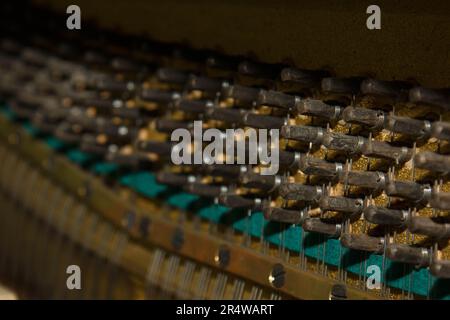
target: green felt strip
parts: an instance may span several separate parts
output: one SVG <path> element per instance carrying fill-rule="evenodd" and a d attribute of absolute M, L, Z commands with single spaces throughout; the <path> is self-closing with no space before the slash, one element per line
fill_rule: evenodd
<path fill-rule="evenodd" d="M 103 176 L 110 175 L 116 172 L 118 172 L 117 171 L 119 167 L 117 164 L 108 162 L 97 162 L 92 165 L 90 169 L 92 171 L 96 174 Z"/>
<path fill-rule="evenodd" d="M 39 132 L 40 131 L 29 122 L 24 122 L 22 125 L 25 130 L 32 136 L 36 136 Z"/>
<path fill-rule="evenodd" d="M 87 153 L 81 151 L 77 149 L 70 149 L 66 154 L 69 159 L 79 165 L 83 166 L 93 159 L 95 157 L 91 154 Z"/>
<path fill-rule="evenodd" d="M 61 150 L 66 147 L 66 144 L 62 141 L 52 136 L 47 136 L 49 137 L 45 137 L 44 140 L 47 144 L 49 146 L 54 150 L 58 151 Z"/>
<path fill-rule="evenodd" d="M 12 121 L 16 120 L 14 119 L 16 118 L 14 113 L 7 105 L 3 104 L 0 107 L 0 111 L 8 120 Z"/>
<path fill-rule="evenodd" d="M 122 176 L 120 179 L 120 183 L 131 188 L 137 192 L 141 194 L 150 198 L 155 198 L 159 194 L 167 190 L 167 186 L 157 183 L 154 174 L 147 172 L 138 172 Z"/>

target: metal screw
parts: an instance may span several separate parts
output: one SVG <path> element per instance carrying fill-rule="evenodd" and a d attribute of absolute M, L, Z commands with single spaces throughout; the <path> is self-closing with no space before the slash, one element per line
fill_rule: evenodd
<path fill-rule="evenodd" d="M 218 266 L 219 265 L 222 268 L 226 268 L 228 265 L 230 261 L 231 255 L 229 248 L 225 245 L 221 245 L 223 246 L 220 246 L 214 258 L 214 260 Z"/>
<path fill-rule="evenodd" d="M 273 267 L 268 279 L 272 286 L 276 288 L 280 288 L 284 285 L 285 281 L 285 273 L 286 273 L 282 264 L 275 264 Z"/>
<path fill-rule="evenodd" d="M 177 250 L 181 249 L 182 246 L 184 242 L 184 234 L 182 229 L 180 228 L 176 228 L 173 235 L 172 240 L 172 246 Z"/>
<path fill-rule="evenodd" d="M 335 284 L 331 289 L 329 299 L 332 300 L 343 300 L 347 299 L 346 290 L 346 286 L 343 284 Z"/>
<path fill-rule="evenodd" d="M 127 230 L 131 230 L 133 228 L 136 221 L 136 215 L 134 211 L 126 211 L 122 220 L 122 224 Z"/>
<path fill-rule="evenodd" d="M 149 233 L 149 229 L 151 221 L 148 217 L 143 217 L 140 221 L 139 226 L 139 230 L 140 234 L 144 237 L 147 237 Z"/>

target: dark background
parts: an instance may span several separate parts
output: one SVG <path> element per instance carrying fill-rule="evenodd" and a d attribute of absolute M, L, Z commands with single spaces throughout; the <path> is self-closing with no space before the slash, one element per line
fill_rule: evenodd
<path fill-rule="evenodd" d="M 340 76 L 368 75 L 385 80 L 415 80 L 424 86 L 435 87 L 450 87 L 450 2 L 445 0 L 402 0 L 398 1 L 336 0 L 331 1 L 319 0 L 312 1 L 296 0 L 232 0 L 224 1 L 200 0 L 33 0 L 39 4 L 50 5 L 63 14 L 68 4 L 78 4 L 81 8 L 83 18 L 94 18 L 104 26 L 117 27 L 127 32 L 138 34 L 145 33 L 160 41 L 186 43 L 197 49 L 216 49 L 228 54 L 248 54 L 264 62 L 288 62 L 302 68 L 317 69 L 325 68 Z M 374 3 L 381 7 L 382 30 L 372 30 L 366 29 L 366 7 Z"/>

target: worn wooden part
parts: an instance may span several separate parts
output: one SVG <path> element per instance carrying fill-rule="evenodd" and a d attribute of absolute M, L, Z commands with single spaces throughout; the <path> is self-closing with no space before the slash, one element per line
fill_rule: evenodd
<path fill-rule="evenodd" d="M 428 236 L 432 238 L 441 239 L 446 239 L 450 238 L 450 224 L 446 223 L 438 223 L 427 217 L 412 217 L 408 223 L 408 227 L 411 232 L 416 234 L 420 234 Z"/>
<path fill-rule="evenodd" d="M 330 196 L 323 196 L 319 201 L 320 208 L 324 211 L 334 211 L 348 213 L 357 214 L 362 212 L 363 208 L 363 199 L 357 198 L 338 197 Z"/>
<path fill-rule="evenodd" d="M 282 208 L 273 207 L 267 206 L 266 205 L 263 209 L 264 216 L 266 220 L 274 221 L 291 224 L 301 224 L 304 219 L 304 213 L 300 210 L 290 210 Z"/>
<path fill-rule="evenodd" d="M 331 237 L 339 237 L 341 233 L 341 225 L 336 224 L 332 223 L 327 223 L 323 221 L 319 218 L 308 218 L 303 221 L 303 222 L 302 226 L 304 230 L 310 232 L 314 232 L 330 236 Z"/>
<path fill-rule="evenodd" d="M 313 186 L 295 183 L 285 183 L 280 186 L 279 191 L 279 195 L 283 198 L 287 200 L 308 201 L 317 202 L 321 196 L 323 192 L 322 188 L 319 186 Z"/>
<path fill-rule="evenodd" d="M 384 225 L 402 225 L 405 221 L 408 216 L 408 212 L 404 210 L 396 210 L 383 207 L 377 207 L 372 205 L 364 208 L 364 218 L 368 221 L 375 224 Z"/>
<path fill-rule="evenodd" d="M 362 250 L 370 252 L 382 253 L 384 247 L 384 243 L 383 238 L 373 237 L 363 234 L 358 234 L 358 235 L 346 233 L 341 236 L 341 244 L 346 247 L 351 249 L 358 250 Z"/>

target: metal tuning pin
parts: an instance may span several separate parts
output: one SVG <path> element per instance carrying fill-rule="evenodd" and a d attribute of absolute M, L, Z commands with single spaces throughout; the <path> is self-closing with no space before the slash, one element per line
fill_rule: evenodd
<path fill-rule="evenodd" d="M 315 175 L 320 176 L 333 177 L 339 174 L 343 170 L 343 166 L 341 163 L 333 162 L 329 162 L 325 160 L 317 158 L 310 156 L 303 156 L 300 160 L 300 169 L 304 174 L 309 175 Z"/>
<path fill-rule="evenodd" d="M 409 99 L 411 102 L 425 104 L 442 107 L 446 110 L 450 110 L 450 89 L 432 89 L 421 87 L 414 87 L 409 92 Z"/>
<path fill-rule="evenodd" d="M 252 128 L 273 129 L 279 129 L 286 123 L 286 119 L 279 117 L 264 115 L 256 114 L 251 112 L 247 112 L 244 116 L 243 118 L 243 122 L 245 126 L 254 127 Z"/>
<path fill-rule="evenodd" d="M 342 114 L 342 118 L 345 122 L 364 126 L 374 130 L 380 129 L 384 126 L 385 120 L 385 115 L 383 111 L 360 107 L 355 107 L 349 106 L 344 109 Z"/>
<path fill-rule="evenodd" d="M 307 126 L 285 125 L 281 129 L 281 136 L 288 139 L 310 143 L 318 145 L 322 144 L 323 139 L 325 132 L 324 128 L 319 127 Z"/>
<path fill-rule="evenodd" d="M 116 107 L 111 110 L 111 114 L 118 117 L 133 120 L 137 122 L 144 119 L 146 117 L 144 112 L 141 112 L 141 110 L 137 108 L 117 107 Z"/>
<path fill-rule="evenodd" d="M 326 223 L 319 218 L 307 218 L 302 222 L 302 227 L 305 231 L 323 234 L 327 235 L 331 237 L 339 237 L 341 233 L 343 227 L 339 224 Z"/>
<path fill-rule="evenodd" d="M 121 72 L 140 72 L 146 69 L 141 65 L 137 64 L 130 60 L 117 57 L 112 59 L 111 64 L 111 65 L 113 69 Z"/>
<path fill-rule="evenodd" d="M 19 54 L 20 52 L 23 48 L 23 46 L 14 40 L 5 38 L 6 39 L 2 39 L 0 43 L 0 48 L 3 49 L 1 50 L 10 54 Z"/>
<path fill-rule="evenodd" d="M 436 209 L 445 210 L 450 210 L 450 193 L 448 192 L 440 192 L 433 190 L 430 201 L 429 202 L 431 207 Z"/>
<path fill-rule="evenodd" d="M 219 197 L 219 203 L 227 207 L 232 208 L 239 208 L 255 210 L 261 210 L 262 206 L 262 200 L 258 198 L 247 198 L 240 195 L 232 194 L 224 193 L 226 194 L 221 194 Z"/>
<path fill-rule="evenodd" d="M 58 58 L 50 58 L 47 64 L 47 66 L 52 74 L 53 73 L 60 75 L 59 76 L 69 77 L 72 74 L 80 70 L 81 69 L 79 65 L 70 62 L 64 61 Z"/>
<path fill-rule="evenodd" d="M 176 100 L 173 105 L 174 108 L 178 110 L 182 111 L 188 114 L 192 114 L 190 113 L 197 114 L 206 113 L 207 110 L 214 107 L 214 103 L 212 101 L 206 100 L 193 100 L 179 99 L 181 100 Z"/>
<path fill-rule="evenodd" d="M 103 127 L 99 127 L 97 128 L 98 132 L 103 133 L 109 137 L 114 139 L 114 141 L 120 142 L 127 141 L 125 142 L 130 142 L 137 134 L 137 128 L 133 127 L 121 126 L 113 125 L 108 123 Z"/>
<path fill-rule="evenodd" d="M 169 68 L 159 68 L 156 72 L 156 78 L 161 82 L 177 84 L 181 85 L 185 83 L 188 79 L 188 74 L 178 70 Z"/>
<path fill-rule="evenodd" d="M 191 64 L 196 67 L 200 66 L 198 65 L 203 65 L 206 59 L 206 57 L 204 53 L 203 52 L 199 52 L 189 48 L 178 46 L 172 50 L 171 54 L 175 61 L 181 61 L 182 63 L 186 63 Z M 188 67 L 192 69 L 192 66 Z"/>
<path fill-rule="evenodd" d="M 431 136 L 442 140 L 450 141 L 450 123 L 446 122 L 437 121 L 432 123 L 431 128 Z"/>
<path fill-rule="evenodd" d="M 62 100 L 62 101 L 66 100 L 66 102 L 65 103 L 70 105 L 71 106 L 79 105 L 80 106 L 89 106 L 88 102 L 94 99 L 97 97 L 97 93 L 93 91 L 86 91 L 80 92 L 72 91 L 71 93 L 65 94 L 63 99 Z M 100 99 L 96 99 L 98 100 L 100 101 Z"/>
<path fill-rule="evenodd" d="M 54 133 L 56 137 L 67 143 L 72 144 L 76 144 L 81 142 L 81 136 L 79 133 L 72 131 L 72 127 L 69 123 L 65 122 L 61 122 L 56 128 Z"/>
<path fill-rule="evenodd" d="M 348 184 L 348 185 L 366 188 L 373 189 L 380 189 L 384 188 L 386 181 L 386 174 L 382 172 L 378 171 L 356 171 L 344 170 L 339 177 L 339 181 L 344 184 Z"/>
<path fill-rule="evenodd" d="M 186 185 L 184 185 L 183 190 L 189 193 L 201 196 L 213 198 L 219 197 L 222 194 L 227 192 L 228 190 L 226 186 L 213 185 L 198 183 L 193 182 L 195 183 L 190 183 Z"/>
<path fill-rule="evenodd" d="M 295 84 L 304 88 L 312 88 L 320 86 L 322 78 L 327 76 L 330 74 L 325 71 L 317 71 L 307 70 L 295 68 L 284 68 L 281 72 L 281 80 L 284 82 L 291 82 Z"/>
<path fill-rule="evenodd" d="M 281 176 L 271 175 L 260 175 L 254 172 L 248 171 L 249 172 L 244 172 L 240 175 L 239 180 L 242 185 L 247 188 L 258 189 L 270 192 L 274 190 L 281 184 L 282 180 Z"/>
<path fill-rule="evenodd" d="M 284 183 L 280 185 L 278 190 L 279 196 L 286 200 L 304 201 L 311 202 L 316 202 L 319 200 L 323 193 L 322 187 L 318 186 L 314 186 L 295 183 Z"/>
<path fill-rule="evenodd" d="M 303 99 L 299 100 L 296 104 L 296 110 L 299 114 L 313 116 L 321 117 L 330 120 L 338 120 L 343 109 L 339 106 L 335 106 L 327 104 L 320 100 L 316 100 L 307 98 L 309 99 Z"/>
<path fill-rule="evenodd" d="M 380 158 L 388 159 L 396 161 L 398 163 L 402 163 L 406 162 L 412 158 L 413 153 L 412 149 L 405 147 L 397 147 L 393 146 L 386 142 L 382 141 L 378 141 L 367 139 L 366 142 L 362 148 L 362 152 L 365 156 L 369 157 Z"/>
<path fill-rule="evenodd" d="M 231 98 L 235 100 L 237 105 L 252 106 L 257 99 L 260 90 L 252 87 L 248 87 L 240 85 L 230 85 L 228 86 L 223 86 L 222 91 L 222 96 L 226 98 Z"/>
<path fill-rule="evenodd" d="M 450 171 L 450 156 L 445 155 L 441 155 L 434 152 L 425 151 L 420 153 L 416 154 L 414 158 L 414 163 L 417 168 L 425 169 L 429 170 L 433 172 L 440 172 L 445 173 Z"/>
<path fill-rule="evenodd" d="M 209 92 L 220 92 L 221 90 L 223 81 L 216 79 L 191 75 L 188 80 L 187 82 L 187 86 L 188 90 L 199 90 Z"/>
<path fill-rule="evenodd" d="M 431 187 L 427 185 L 422 185 L 418 183 L 411 181 L 401 181 L 389 180 L 385 188 L 386 195 L 403 198 L 417 202 L 419 202 L 424 200 L 428 200 L 431 194 Z"/>
<path fill-rule="evenodd" d="M 215 54 L 215 55 L 211 56 L 206 59 L 206 66 L 210 68 L 227 71 L 234 71 L 238 68 L 238 63 L 237 59 L 224 56 Z"/>
<path fill-rule="evenodd" d="M 398 81 L 384 81 L 373 79 L 365 79 L 361 84 L 361 93 L 365 95 L 371 95 L 384 97 L 393 99 L 395 101 L 403 101 L 407 100 L 409 90 L 412 85 L 406 82 Z"/>
<path fill-rule="evenodd" d="M 209 119 L 217 120 L 222 121 L 229 123 L 240 125 L 242 124 L 244 115 L 245 114 L 244 110 L 240 109 L 223 108 L 219 107 L 213 107 L 215 108 L 211 108 L 207 109 L 206 114 Z"/>
<path fill-rule="evenodd" d="M 79 102 L 80 106 L 90 107 L 94 107 L 98 109 L 103 109 L 112 110 L 114 107 L 115 101 L 119 101 L 118 100 L 106 99 L 84 99 L 86 100 Z"/>
<path fill-rule="evenodd" d="M 195 176 L 183 174 L 174 173 L 170 172 L 158 172 L 156 176 L 156 181 L 160 183 L 172 186 L 179 187 L 184 185 L 188 183 L 192 183 L 196 180 Z"/>
<path fill-rule="evenodd" d="M 350 249 L 371 252 L 378 253 L 382 253 L 384 249 L 384 242 L 385 244 L 384 238 L 379 237 L 375 237 L 369 236 L 365 234 L 353 234 L 345 233 L 340 236 L 340 241 L 343 246 Z"/>
<path fill-rule="evenodd" d="M 142 162 L 144 162 L 148 161 L 148 158 L 147 158 L 140 153 L 135 153 L 127 154 L 119 152 L 118 151 L 118 150 L 113 148 L 113 149 L 109 148 L 108 153 L 105 157 L 107 161 L 118 164 L 126 166 L 135 166 Z"/>
<path fill-rule="evenodd" d="M 360 214 L 363 210 L 363 199 L 358 199 L 336 196 L 322 196 L 319 201 L 319 206 L 321 210 L 326 211 L 334 211 L 353 214 Z"/>
<path fill-rule="evenodd" d="M 450 238 L 450 224 L 446 223 L 438 223 L 434 222 L 431 218 L 425 217 L 416 216 L 411 218 L 408 222 L 408 227 L 409 231 L 415 234 L 419 234 L 428 236 L 435 239 L 446 239 Z"/>
<path fill-rule="evenodd" d="M 304 220 L 304 212 L 300 210 L 292 210 L 274 207 L 267 205 L 263 205 L 263 213 L 266 220 L 274 221 L 292 224 L 301 224 Z"/>
<path fill-rule="evenodd" d="M 118 92 L 120 93 L 125 92 L 131 92 L 136 90 L 137 86 L 135 82 L 131 81 L 121 81 L 110 79 L 101 79 L 95 82 L 95 89 L 103 91 Z"/>
<path fill-rule="evenodd" d="M 159 156 L 170 157 L 173 144 L 168 142 L 164 142 L 147 140 L 139 140 L 141 141 L 137 141 L 137 149 L 140 151 L 152 153 L 159 155 Z"/>
<path fill-rule="evenodd" d="M 169 103 L 179 99 L 180 98 L 180 94 L 176 92 L 163 91 L 159 90 L 151 89 L 142 89 L 139 95 L 140 98 L 145 101 L 159 103 Z"/>
<path fill-rule="evenodd" d="M 322 91 L 327 93 L 348 94 L 357 94 L 360 90 L 361 81 L 364 79 L 356 77 L 354 78 L 341 78 L 330 77 L 322 79 L 321 85 Z"/>
<path fill-rule="evenodd" d="M 437 277 L 438 278 L 446 279 L 450 279 L 450 261 L 446 260 L 442 260 L 436 259 L 434 258 L 431 263 L 430 267 L 429 267 L 431 274 Z"/>
<path fill-rule="evenodd" d="M 22 60 L 33 66 L 44 67 L 46 64 L 48 59 L 48 55 L 43 52 L 39 50 L 34 49 L 30 47 L 23 49 L 21 56 Z"/>
<path fill-rule="evenodd" d="M 328 149 L 333 150 L 340 151 L 352 154 L 360 153 L 364 144 L 365 146 L 366 139 L 360 136 L 355 136 L 347 135 L 335 132 L 325 132 L 323 139 L 323 145 Z"/>
<path fill-rule="evenodd" d="M 278 65 L 267 64 L 250 62 L 251 61 L 243 61 L 238 66 L 238 72 L 243 75 L 258 78 L 265 78 L 272 79 L 278 76 L 280 70 L 280 66 Z"/>
<path fill-rule="evenodd" d="M 404 210 L 396 210 L 383 207 L 371 206 L 365 208 L 363 212 L 364 218 L 369 222 L 374 224 L 383 225 L 396 226 L 403 225 L 406 221 L 409 215 L 408 211 Z"/>
<path fill-rule="evenodd" d="M 283 150 L 279 150 L 279 163 L 281 167 L 289 169 L 296 169 L 298 168 L 300 164 L 301 154 L 297 152 L 287 151 Z"/>
<path fill-rule="evenodd" d="M 179 128 L 189 129 L 192 127 L 192 123 L 168 119 L 160 118 L 162 119 L 155 119 L 154 123 L 155 125 L 155 129 L 161 132 L 170 133 L 175 130 Z"/>
<path fill-rule="evenodd" d="M 430 261 L 430 252 L 428 249 L 420 247 L 415 247 L 405 244 L 388 244 L 386 251 L 386 256 L 394 261 L 401 262 L 414 265 L 420 267 L 425 267 L 429 265 Z"/>
<path fill-rule="evenodd" d="M 61 119 L 61 118 L 52 117 L 45 113 L 40 111 L 37 111 L 32 118 L 32 124 L 45 134 L 51 134 L 55 130 L 58 123 Z"/>
<path fill-rule="evenodd" d="M 418 139 L 428 138 L 430 134 L 431 128 L 431 123 L 428 121 L 412 119 L 407 117 L 403 117 L 388 115 L 385 124 L 385 129 L 386 129 L 392 132 L 397 133 L 408 135 L 414 137 Z"/>
<path fill-rule="evenodd" d="M 209 175 L 216 176 L 224 176 L 231 179 L 237 179 L 245 167 L 237 165 L 218 164 L 215 164 L 211 165 L 203 165 L 202 168 L 202 172 Z"/>
<path fill-rule="evenodd" d="M 96 140 L 96 135 L 84 134 L 81 139 L 80 148 L 81 151 L 99 155 L 105 155 L 108 151 L 108 145 L 106 144 L 98 144 Z"/>
<path fill-rule="evenodd" d="M 269 106 L 282 108 L 287 109 L 292 109 L 295 105 L 299 98 L 293 95 L 286 94 L 278 91 L 270 90 L 260 90 L 258 95 L 257 102 L 258 105 L 265 105 Z"/>
<path fill-rule="evenodd" d="M 85 63 L 93 65 L 98 65 L 105 66 L 108 62 L 107 57 L 106 57 L 98 52 L 96 51 L 86 51 L 83 56 L 82 59 Z"/>

